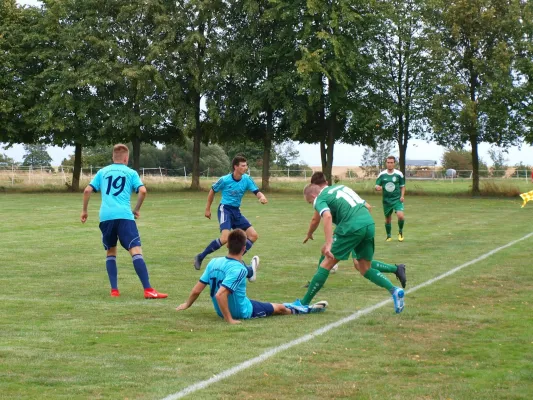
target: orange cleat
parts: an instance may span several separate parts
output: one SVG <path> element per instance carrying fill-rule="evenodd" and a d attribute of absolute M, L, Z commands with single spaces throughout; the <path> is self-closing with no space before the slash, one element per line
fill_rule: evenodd
<path fill-rule="evenodd" d="M 145 299 L 161 299 L 166 298 L 169 296 L 166 294 L 157 292 L 156 290 L 152 288 L 149 288 L 144 290 L 144 295 Z"/>
<path fill-rule="evenodd" d="M 111 297 L 119 297 L 120 295 L 120 293 L 118 289 L 111 289 Z"/>

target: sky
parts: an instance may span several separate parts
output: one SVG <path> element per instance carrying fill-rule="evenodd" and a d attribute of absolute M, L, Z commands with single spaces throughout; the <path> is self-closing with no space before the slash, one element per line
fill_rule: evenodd
<path fill-rule="evenodd" d="M 407 152 L 407 160 L 430 160 L 437 161 L 437 165 L 441 165 L 441 161 L 445 148 L 432 143 L 428 143 L 422 140 L 411 140 L 408 145 Z M 354 146 L 340 143 L 336 143 L 334 147 L 333 166 L 354 166 L 361 165 L 362 157 L 365 148 L 361 146 Z M 524 145 L 520 147 L 511 147 L 506 155 L 507 165 L 514 165 L 521 162 L 525 165 L 533 165 L 533 147 L 528 145 Z M 299 160 L 304 162 L 310 166 L 317 166 L 321 165 L 320 151 L 319 145 L 297 144 L 296 147 L 300 154 Z M 48 152 L 52 159 L 52 166 L 60 165 L 63 159 L 68 158 L 74 151 L 73 147 L 59 148 L 61 147 L 49 147 Z M 3 149 L 0 143 L 0 153 L 4 154 L 18 162 L 22 162 L 24 155 L 24 151 L 22 145 L 16 145 L 9 149 Z M 480 158 L 488 165 L 492 164 L 488 152 L 491 148 L 489 144 L 481 143 L 479 147 Z M 41 3 L 36 0 L 17 0 L 17 3 L 25 5 L 38 5 Z"/>
<path fill-rule="evenodd" d="M 421 140 L 411 140 L 408 145 L 407 154 L 407 160 L 430 160 L 437 161 L 437 165 L 442 165 L 441 161 L 445 148 L 432 143 L 427 143 Z M 365 148 L 361 146 L 354 146 L 340 143 L 336 143 L 334 147 L 333 166 L 360 166 L 362 162 L 362 156 Z M 533 165 L 533 147 L 528 145 L 523 145 L 521 149 L 513 146 L 505 156 L 507 160 L 506 164 L 511 166 L 520 163 L 528 166 Z M 304 162 L 310 166 L 320 166 L 321 164 L 319 145 L 302 144 L 296 143 L 295 144 L 300 156 L 299 160 Z M 56 147 L 48 147 L 47 151 L 52 159 L 52 166 L 60 166 L 63 159 L 67 158 L 74 153 L 74 148 L 69 146 L 64 148 Z M 0 145 L 0 153 L 5 154 L 16 162 L 22 162 L 24 157 L 24 150 L 22 145 L 14 145 L 11 149 L 6 149 Z M 493 165 L 488 153 L 491 148 L 488 144 L 483 143 L 479 145 L 480 158 L 488 165 Z"/>

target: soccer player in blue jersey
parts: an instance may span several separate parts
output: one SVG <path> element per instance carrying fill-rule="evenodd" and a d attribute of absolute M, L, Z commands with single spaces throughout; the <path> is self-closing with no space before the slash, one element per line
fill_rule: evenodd
<path fill-rule="evenodd" d="M 90 197 L 93 192 L 101 192 L 102 201 L 99 215 L 101 220 L 99 226 L 102 233 L 102 242 L 107 253 L 106 266 L 111 286 L 111 297 L 120 297 L 118 286 L 118 274 L 116 262 L 117 250 L 117 240 L 130 253 L 136 273 L 139 277 L 144 288 L 144 298 L 149 299 L 157 299 L 166 298 L 168 294 L 160 293 L 151 287 L 147 269 L 142 253 L 140 236 L 134 219 L 140 217 L 139 211 L 146 196 L 147 191 L 136 171 L 127 167 L 129 156 L 129 148 L 123 144 L 116 144 L 113 149 L 113 164 L 99 170 L 84 191 L 83 200 L 83 209 L 81 215 L 81 222 L 86 223 L 88 216 L 88 205 Z M 135 208 L 131 210 L 130 196 L 133 191 L 139 194 Z"/>
<path fill-rule="evenodd" d="M 311 305 L 298 305 L 262 302 L 248 299 L 246 291 L 246 284 L 249 271 L 242 261 L 242 257 L 246 250 L 247 235 L 243 230 L 237 228 L 230 233 L 227 240 L 228 256 L 214 258 L 208 264 L 198 283 L 193 288 L 186 302 L 176 307 L 177 311 L 186 310 L 193 304 L 207 286 L 210 286 L 210 295 L 216 313 L 230 324 L 239 324 L 241 319 L 260 318 L 277 315 L 306 314 L 325 311 L 328 304 L 325 300 Z"/>
<path fill-rule="evenodd" d="M 252 178 L 246 172 L 248 168 L 246 157 L 240 156 L 236 156 L 232 161 L 233 172 L 227 175 L 223 176 L 216 182 L 212 186 L 209 192 L 205 212 L 205 217 L 211 220 L 211 206 L 216 193 L 222 192 L 222 196 L 217 215 L 220 227 L 221 234 L 219 238 L 211 241 L 205 249 L 194 257 L 194 267 L 199 270 L 204 259 L 207 255 L 217 250 L 226 244 L 231 230 L 239 228 L 245 231 L 247 237 L 246 246 L 247 252 L 258 238 L 257 233 L 250 222 L 241 214 L 240 209 L 241 202 L 246 191 L 250 191 L 255 194 L 261 204 L 267 204 L 267 199 L 259 190 Z"/>

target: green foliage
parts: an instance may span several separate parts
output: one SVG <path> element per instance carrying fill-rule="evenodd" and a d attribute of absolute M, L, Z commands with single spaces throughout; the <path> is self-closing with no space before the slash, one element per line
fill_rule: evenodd
<path fill-rule="evenodd" d="M 41 167 L 50 167 L 52 159 L 46 150 L 46 146 L 42 144 L 36 145 L 24 145 L 25 155 L 24 153 L 22 165 L 26 166 Z"/>
<path fill-rule="evenodd" d="M 457 150 L 447 149 L 443 154 L 441 161 L 441 164 L 444 170 L 449 169 L 454 169 L 457 171 L 468 170 L 472 171 L 472 155 L 469 151 L 465 150 Z M 485 171 L 485 176 L 488 169 L 487 165 L 480 158 L 479 163 L 481 172 L 481 170 Z"/>

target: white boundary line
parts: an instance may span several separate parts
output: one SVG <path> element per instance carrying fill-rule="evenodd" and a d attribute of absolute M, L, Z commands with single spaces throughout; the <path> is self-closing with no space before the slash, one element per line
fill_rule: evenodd
<path fill-rule="evenodd" d="M 170 395 L 161 400 L 175 400 L 205 388 L 215 383 L 230 377 L 246 369 L 262 362 L 270 358 L 278 353 L 308 341 L 346 323 L 350 322 L 370 313 L 390 303 L 392 300 L 388 299 L 366 308 L 358 311 L 353 314 L 338 321 L 325 326 L 311 333 L 279 346 L 266 351 L 260 355 L 215 375 L 209 379 L 191 385 L 176 393 Z M 485 259 L 496 253 L 530 237 L 533 236 L 533 231 L 523 237 L 490 251 L 483 255 L 475 259 L 465 263 L 406 291 L 406 295 L 422 288 L 430 285 L 455 273 L 469 266 Z"/>

